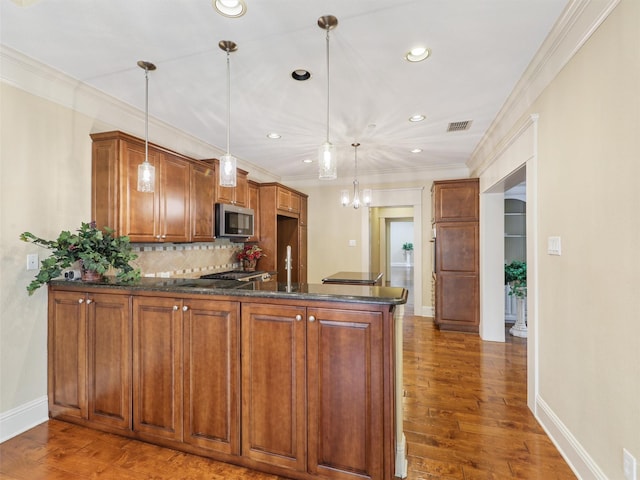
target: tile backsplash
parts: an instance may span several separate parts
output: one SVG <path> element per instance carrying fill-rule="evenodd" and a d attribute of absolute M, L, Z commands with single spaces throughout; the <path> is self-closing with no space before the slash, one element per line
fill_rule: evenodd
<path fill-rule="evenodd" d="M 243 247 L 243 243 L 232 243 L 225 239 L 218 239 L 215 243 L 163 244 L 133 244 L 133 251 L 138 255 L 137 259 L 131 262 L 132 267 L 140 268 L 142 277 L 164 277 L 197 278 L 205 274 L 241 268 L 236 256 Z"/>

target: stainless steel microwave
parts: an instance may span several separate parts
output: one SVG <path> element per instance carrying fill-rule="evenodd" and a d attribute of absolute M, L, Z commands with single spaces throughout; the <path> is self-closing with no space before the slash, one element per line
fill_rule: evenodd
<path fill-rule="evenodd" d="M 216 218 L 215 227 L 215 233 L 216 237 L 239 237 L 244 238 L 253 236 L 254 232 L 254 210 L 229 204 L 220 203 L 216 203 L 215 208 L 215 214 Z"/>

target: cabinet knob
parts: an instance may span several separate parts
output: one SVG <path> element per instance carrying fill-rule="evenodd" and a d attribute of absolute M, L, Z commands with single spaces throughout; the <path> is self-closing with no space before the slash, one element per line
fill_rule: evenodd
<path fill-rule="evenodd" d="M 182 311 L 186 312 L 187 311 L 189 310 L 189 307 L 186 305 L 182 307 Z"/>
<path fill-rule="evenodd" d="M 316 320 L 315 316 L 311 315 L 309 317 L 309 322 L 314 322 Z"/>
<path fill-rule="evenodd" d="M 295 316 L 295 320 L 297 321 L 301 321 L 302 319 L 302 315 L 298 314 Z"/>
<path fill-rule="evenodd" d="M 84 299 L 83 298 L 79 298 L 81 299 L 78 299 L 78 303 L 80 304 L 84 303 Z"/>
<path fill-rule="evenodd" d="M 154 238 L 159 239 L 162 237 L 160 235 L 155 235 L 157 236 Z"/>
<path fill-rule="evenodd" d="M 166 238 L 166 234 L 164 235 L 162 235 L 161 238 L 164 239 Z"/>
<path fill-rule="evenodd" d="M 92 303 L 92 299 L 87 299 L 87 304 L 91 304 Z"/>
<path fill-rule="evenodd" d="M 176 311 L 180 308 L 176 305 L 173 306 L 173 311 Z"/>

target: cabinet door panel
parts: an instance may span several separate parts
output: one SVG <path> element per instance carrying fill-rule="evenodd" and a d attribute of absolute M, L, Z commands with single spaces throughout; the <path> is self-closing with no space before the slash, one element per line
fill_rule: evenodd
<path fill-rule="evenodd" d="M 337 479 L 370 478 L 382 478 L 383 440 L 383 367 L 382 314 L 378 312 L 364 312 L 308 308 L 308 318 L 315 317 L 315 321 L 307 324 L 308 409 L 309 435 L 308 439 L 309 471 Z"/>
<path fill-rule="evenodd" d="M 154 242 L 159 234 L 158 225 L 160 214 L 159 172 L 160 154 L 154 149 L 149 148 L 149 161 L 156 169 L 156 184 L 154 193 L 137 192 L 137 177 L 138 165 L 144 161 L 145 157 L 144 144 L 121 142 L 123 164 L 122 167 L 125 173 L 124 179 L 121 184 L 122 191 L 121 195 L 122 201 L 120 208 L 120 218 L 123 223 L 121 235 L 128 235 L 132 242 Z"/>
<path fill-rule="evenodd" d="M 184 441 L 204 448 L 229 454 L 240 455 L 240 366 L 239 335 L 240 327 L 239 302 L 195 300 L 184 300 L 188 309 L 184 315 L 184 355 L 185 359 L 184 382 L 184 424 L 185 430 Z"/>
<path fill-rule="evenodd" d="M 445 221 L 477 221 L 479 209 L 479 183 L 478 179 L 465 179 L 461 180 L 457 180 L 434 182 L 433 200 L 434 216 L 433 220 L 436 222 Z"/>
<path fill-rule="evenodd" d="M 133 395 L 134 430 L 149 435 L 178 440 L 182 440 L 182 379 L 181 362 L 182 358 L 181 347 L 182 343 L 181 332 L 181 302 L 174 299 L 135 297 L 133 301 Z"/>
<path fill-rule="evenodd" d="M 127 430 L 131 430 L 131 331 L 129 307 L 130 297 L 125 295 L 90 294 L 88 298 L 92 301 L 88 306 L 88 333 L 89 343 L 88 348 L 89 410 L 88 417 L 91 422 L 108 425 Z"/>
<path fill-rule="evenodd" d="M 48 392 L 49 410 L 52 417 L 58 417 L 87 418 L 87 395 L 86 386 L 87 382 L 86 359 L 86 317 L 85 294 L 80 292 L 51 292 L 49 299 L 48 356 Z"/>
<path fill-rule="evenodd" d="M 195 242 L 208 241 L 214 241 L 214 214 L 215 192 L 215 169 L 213 165 L 191 165 L 191 197 L 190 201 L 191 215 L 191 240 Z"/>
<path fill-rule="evenodd" d="M 479 309 L 478 305 L 479 299 L 478 277 L 474 274 L 468 274 L 450 273 L 446 272 L 438 274 L 437 279 L 437 296 L 436 300 L 438 307 L 437 315 L 438 321 L 445 323 L 464 324 L 471 326 L 477 325 L 479 320 Z"/>
<path fill-rule="evenodd" d="M 161 169 L 162 192 L 161 199 L 161 240 L 169 242 L 184 242 L 189 241 L 190 227 L 189 221 L 190 209 L 190 173 L 189 164 L 184 161 L 169 154 L 164 154 Z"/>
<path fill-rule="evenodd" d="M 475 273 L 477 271 L 479 262 L 478 257 L 479 248 L 478 241 L 478 223 L 458 222 L 436 224 L 437 252 L 437 256 L 436 263 L 438 267 L 438 271 Z"/>
<path fill-rule="evenodd" d="M 301 307 L 251 304 L 242 306 L 242 372 L 242 454 L 254 460 L 301 471 L 305 471 L 305 440 L 306 436 L 305 399 L 305 309 Z"/>

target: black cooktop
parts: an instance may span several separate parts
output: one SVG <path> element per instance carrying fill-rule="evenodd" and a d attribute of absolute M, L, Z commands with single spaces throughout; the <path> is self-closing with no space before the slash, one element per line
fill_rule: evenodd
<path fill-rule="evenodd" d="M 268 272 L 264 271 L 251 271 L 236 270 L 232 271 L 220 272 L 204 275 L 199 278 L 204 279 L 214 279 L 237 280 L 245 280 L 255 278 L 264 278 L 265 275 L 268 275 Z"/>

